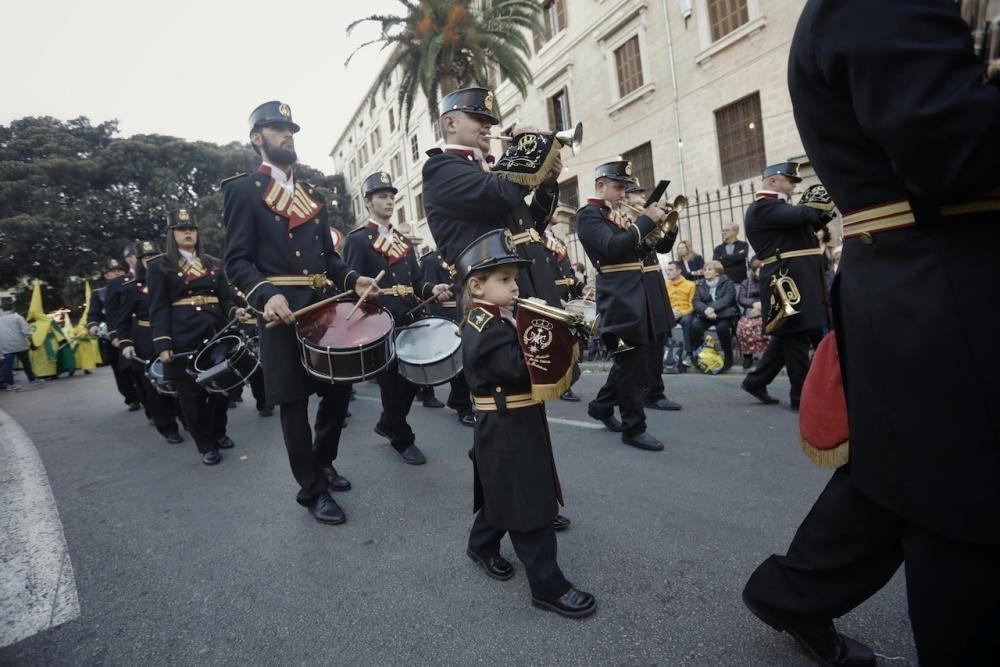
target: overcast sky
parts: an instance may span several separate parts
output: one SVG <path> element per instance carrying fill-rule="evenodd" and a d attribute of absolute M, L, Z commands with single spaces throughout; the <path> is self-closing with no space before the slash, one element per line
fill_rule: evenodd
<path fill-rule="evenodd" d="M 274 3 L 257 0 L 172 0 L 166 3 L 143 0 L 24 0 L 4 3 L 3 29 L 0 51 L 4 65 L 3 90 L 0 94 L 0 125 L 28 115 L 50 115 L 64 120 L 84 115 L 96 123 L 117 117 L 122 135 L 156 133 L 221 143 L 247 140 L 246 119 L 255 105 L 274 98 L 290 104 L 294 120 L 303 127 L 295 142 L 300 160 L 327 173 L 331 172 L 330 150 L 372 82 L 384 56 L 377 46 L 365 48 L 346 69 L 342 63 L 356 46 L 378 34 L 371 23 L 358 27 L 349 39 L 344 30 L 351 21 L 375 13 L 399 13 L 403 6 L 396 0 L 314 0 L 282 0 Z"/>

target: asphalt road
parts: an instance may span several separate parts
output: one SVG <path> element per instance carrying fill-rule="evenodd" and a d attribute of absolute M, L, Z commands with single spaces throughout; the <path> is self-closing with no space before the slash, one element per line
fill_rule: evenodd
<path fill-rule="evenodd" d="M 49 476 L 75 573 L 81 617 L 0 650 L 0 665 L 323 664 L 812 665 L 790 638 L 761 624 L 742 607 L 739 592 L 752 569 L 772 552 L 782 552 L 830 473 L 812 467 L 797 445 L 796 415 L 785 407 L 760 406 L 738 389 L 739 376 L 666 376 L 668 394 L 685 405 L 680 413 L 650 412 L 650 430 L 667 444 L 664 453 L 636 451 L 586 417 L 586 402 L 603 382 L 603 373 L 586 373 L 576 387 L 584 403 L 549 402 L 551 432 L 572 528 L 559 536 L 561 566 L 572 582 L 598 596 L 597 615 L 577 622 L 531 608 L 525 574 L 506 539 L 502 553 L 516 564 L 517 575 L 507 583 L 488 579 L 463 553 L 472 515 L 470 430 L 459 425 L 451 411 L 414 407 L 410 419 L 429 464 L 409 467 L 371 430 L 380 410 L 376 385 L 360 384 L 337 465 L 355 488 L 336 497 L 350 517 L 344 526 L 320 526 L 297 503 L 277 418 L 258 418 L 251 399 L 230 412 L 230 434 L 237 444 L 214 469 L 201 464 L 192 441 L 168 446 L 139 413 L 126 413 L 106 368 L 94 374 L 49 382 L 40 391 L 0 393 L 0 408 L 12 415 L 34 441 Z M 840 629 L 869 644 L 892 665 L 916 664 L 900 572 L 884 590 L 838 623 Z M 787 407 L 787 383 L 782 378 L 772 388 Z"/>

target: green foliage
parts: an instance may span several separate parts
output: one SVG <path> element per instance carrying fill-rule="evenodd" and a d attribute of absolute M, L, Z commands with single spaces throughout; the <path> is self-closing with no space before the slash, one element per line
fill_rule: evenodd
<path fill-rule="evenodd" d="M 390 85 L 394 71 L 399 70 L 400 82 L 397 102 L 404 125 L 408 127 L 418 89 L 424 93 L 432 117 L 437 117 L 439 99 L 453 90 L 477 84 L 485 85 L 489 78 L 489 71 L 494 65 L 525 96 L 533 78 L 525 60 L 532 54 L 525 30 L 541 36 L 545 31 L 538 18 L 542 6 L 536 0 L 399 0 L 406 10 L 403 15 L 374 15 L 352 22 L 347 29 L 348 35 L 359 24 L 370 21 L 380 24 L 380 37 L 360 45 L 347 61 L 359 50 L 370 45 L 380 44 L 382 49 L 391 49 L 391 54 L 377 77 L 373 92 Z"/>
<path fill-rule="evenodd" d="M 122 248 L 131 240 L 163 240 L 166 212 L 182 206 L 197 208 L 203 246 L 210 255 L 222 256 L 223 243 L 221 179 L 258 168 L 259 159 L 249 145 L 235 142 L 224 146 L 160 135 L 138 135 L 128 138 L 117 138 L 117 122 L 109 121 L 94 126 L 86 117 L 64 122 L 51 117 L 26 117 L 0 127 L 0 286 L 9 286 L 27 278 L 40 278 L 47 286 L 45 306 L 50 310 L 65 303 L 82 304 L 82 278 L 96 279 L 103 264 L 111 257 L 121 257 Z M 342 177 L 329 177 L 302 164 L 296 167 L 296 176 L 317 185 L 331 201 L 334 187 L 345 193 Z M 331 220 L 343 221 L 342 212 L 350 216 L 349 205 L 338 212 L 331 207 Z"/>

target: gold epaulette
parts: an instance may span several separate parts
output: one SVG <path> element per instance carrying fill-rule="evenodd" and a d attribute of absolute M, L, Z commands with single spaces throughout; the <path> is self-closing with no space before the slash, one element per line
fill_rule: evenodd
<path fill-rule="evenodd" d="M 468 324 L 480 334 L 486 326 L 494 317 L 489 311 L 480 307 L 478 307 L 470 311 L 466 319 Z"/>

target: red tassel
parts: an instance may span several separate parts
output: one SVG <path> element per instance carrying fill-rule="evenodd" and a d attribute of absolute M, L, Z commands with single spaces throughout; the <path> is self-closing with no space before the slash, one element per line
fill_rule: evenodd
<path fill-rule="evenodd" d="M 831 331 L 824 338 L 816 350 L 801 393 L 799 416 L 800 439 L 804 453 L 817 465 L 824 468 L 838 468 L 849 460 L 849 430 L 847 409 L 835 332 Z"/>

